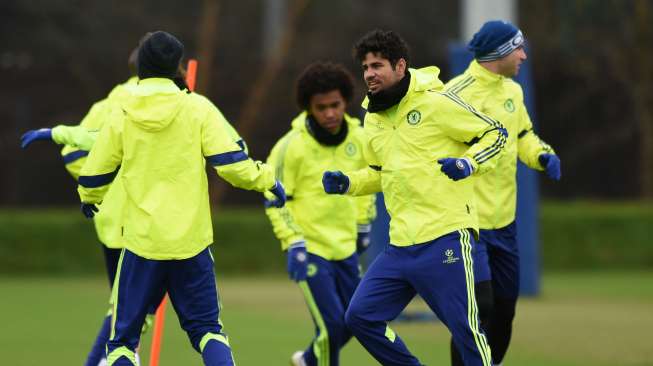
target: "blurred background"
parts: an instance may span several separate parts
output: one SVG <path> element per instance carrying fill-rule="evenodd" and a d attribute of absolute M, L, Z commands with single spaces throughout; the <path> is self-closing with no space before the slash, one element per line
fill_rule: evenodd
<path fill-rule="evenodd" d="M 359 66 L 351 59 L 352 44 L 373 27 L 396 30 L 411 45 L 411 67 L 438 65 L 444 82 L 453 77 L 448 54 L 451 45 L 466 41 L 462 22 L 463 2 L 440 0 L 375 1 L 311 0 L 62 1 L 3 0 L 0 4 L 0 73 L 5 84 L 0 88 L 0 242 L 0 357 L 8 356 L 14 365 L 34 365 L 45 359 L 56 365 L 80 364 L 93 339 L 108 296 L 101 252 L 92 226 L 77 210 L 76 182 L 65 171 L 57 146 L 37 143 L 24 151 L 19 148 L 19 136 L 29 129 L 79 123 L 94 102 L 104 98 L 115 85 L 128 79 L 127 57 L 146 31 L 165 30 L 174 34 L 186 45 L 186 57 L 199 59 L 197 91 L 211 99 L 246 140 L 252 157 L 264 161 L 272 145 L 288 130 L 291 119 L 299 112 L 294 101 L 294 79 L 313 60 L 331 60 L 343 63 L 357 78 L 357 94 L 348 111 L 357 115 L 364 92 Z M 513 346 L 505 365 L 653 365 L 653 348 L 646 332 L 653 326 L 653 72 L 653 3 L 649 0 L 515 0 L 513 17 L 528 39 L 535 109 L 530 112 L 538 134 L 554 148 L 562 161 L 563 178 L 558 184 L 539 177 L 541 202 L 538 214 L 542 292 L 520 303 Z M 263 212 L 260 195 L 228 187 L 212 174 L 209 179 L 215 226 L 217 273 L 225 278 L 221 286 L 228 332 L 233 336 L 235 357 L 244 365 L 283 365 L 292 351 L 304 347 L 313 328 L 299 292 L 284 276 L 285 259 Z M 445 328 L 429 323 L 398 324 L 399 330 L 427 364 L 446 364 L 448 346 Z M 163 347 L 162 365 L 201 363 L 171 320 Z M 343 357 L 343 365 L 375 365 L 354 341 Z M 247 352 L 263 345 L 264 352 Z"/>

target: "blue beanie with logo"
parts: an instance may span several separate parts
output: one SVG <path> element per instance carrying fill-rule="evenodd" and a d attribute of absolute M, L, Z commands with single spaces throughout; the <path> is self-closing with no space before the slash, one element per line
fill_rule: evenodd
<path fill-rule="evenodd" d="M 481 62 L 486 61 L 491 61 L 499 59 L 506 56 L 524 44 L 524 38 L 522 32 L 512 24 L 505 21 L 495 20 L 486 22 L 477 33 L 476 32 L 468 45 L 468 50 L 474 53 L 474 58 Z"/>

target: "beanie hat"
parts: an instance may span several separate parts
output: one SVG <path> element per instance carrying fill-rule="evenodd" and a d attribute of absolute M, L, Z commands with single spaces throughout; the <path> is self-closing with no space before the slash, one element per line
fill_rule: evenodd
<path fill-rule="evenodd" d="M 169 33 L 162 31 L 158 31 L 153 33 L 147 38 L 143 42 L 139 48 L 137 60 L 138 70 L 138 77 L 141 79 L 157 77 L 173 79 L 177 73 L 178 67 L 184 51 L 184 46 L 179 40 Z"/>
<path fill-rule="evenodd" d="M 468 49 L 474 53 L 474 57 L 479 61 L 491 61 L 499 59 L 506 56 L 524 44 L 524 38 L 522 32 L 510 22 L 496 20 L 486 22 L 474 36 L 468 45 Z"/>

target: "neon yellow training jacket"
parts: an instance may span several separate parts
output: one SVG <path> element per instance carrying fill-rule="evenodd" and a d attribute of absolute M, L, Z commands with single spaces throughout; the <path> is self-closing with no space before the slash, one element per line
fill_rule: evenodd
<path fill-rule="evenodd" d="M 478 231 L 472 179 L 453 181 L 441 172 L 437 159 L 467 157 L 474 167 L 473 176 L 492 169 L 503 150 L 505 142 L 505 131 L 501 123 L 480 113 L 454 95 L 444 92 L 442 82 L 438 79 L 439 69 L 433 66 L 418 70 L 410 69 L 410 85 L 407 93 L 398 104 L 386 110 L 366 115 L 364 129 L 368 142 L 364 153 L 370 167 L 356 172 L 345 172 L 351 181 L 348 194 L 359 195 L 382 191 L 390 217 L 390 243 L 396 246 L 406 246 L 428 242 L 456 230 L 470 228 Z M 367 108 L 367 99 L 362 105 Z"/>
<path fill-rule="evenodd" d="M 517 158 L 532 169 L 543 170 L 538 158 L 541 153 L 554 153 L 553 149 L 541 140 L 533 131 L 532 123 L 523 100 L 523 92 L 519 84 L 510 79 L 489 71 L 474 60 L 470 64 L 466 71 L 446 84 L 445 89 L 456 94 L 482 112 L 502 122 L 508 131 L 508 137 L 505 148 L 506 154 L 497 162 L 497 168 L 487 174 L 474 178 L 474 187 L 478 208 L 479 224 L 481 229 L 495 229 L 505 227 L 515 220 L 517 186 L 516 181 Z"/>
<path fill-rule="evenodd" d="M 326 146 L 319 143 L 310 133 L 305 124 L 307 113 L 303 112 L 292 121 L 292 129 L 279 140 L 271 151 L 267 163 L 275 167 L 277 179 L 283 183 L 289 199 L 285 207 L 279 208 L 267 208 L 266 212 L 272 224 L 274 233 L 281 242 L 282 249 L 285 250 L 294 243 L 305 239 L 308 252 L 329 260 L 342 260 L 352 255 L 356 249 L 357 225 L 367 225 L 376 217 L 375 195 L 357 197 L 334 195 L 327 195 L 322 186 L 322 176 L 325 170 L 357 170 L 367 166 L 363 158 L 364 134 L 358 119 L 345 115 L 345 122 L 348 127 L 348 134 L 344 141 L 336 146 Z"/>
<path fill-rule="evenodd" d="M 89 112 L 78 126 L 58 125 L 52 129 L 53 141 L 64 146 L 61 152 L 65 166 L 76 181 L 88 154 L 95 142 L 99 132 L 115 110 L 120 111 L 121 102 L 120 97 L 126 95 L 125 86 L 137 84 L 139 78 L 133 77 L 126 82 L 115 87 L 107 98 L 94 104 Z M 125 197 L 124 189 L 120 178 L 121 172 L 119 170 L 100 207 L 100 211 L 94 216 L 94 223 L 99 240 L 106 246 L 110 248 L 120 248 L 124 247 L 122 242 L 120 218 L 122 214 L 123 204 Z M 247 153 L 247 146 L 232 126 L 224 120 L 230 135 Z"/>
<path fill-rule="evenodd" d="M 159 260 L 190 258 L 206 248 L 213 240 L 205 165 L 206 160 L 215 167 L 219 175 L 233 185 L 262 192 L 274 187 L 274 170 L 265 164 L 251 160 L 232 138 L 221 113 L 210 101 L 199 95 L 179 90 L 170 79 L 148 78 L 127 89 L 128 95 L 120 105 L 124 113 L 115 116 L 101 131 L 81 172 L 78 189 L 82 202 L 100 203 L 119 167 L 122 173 L 120 178 L 125 189 L 126 197 L 120 223 L 122 237 L 126 248 L 144 258 Z"/>

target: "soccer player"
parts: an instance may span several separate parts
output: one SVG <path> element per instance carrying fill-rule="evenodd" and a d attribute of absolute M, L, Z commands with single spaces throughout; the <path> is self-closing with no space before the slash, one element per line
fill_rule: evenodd
<path fill-rule="evenodd" d="M 230 138 L 220 111 L 205 98 L 180 90 L 173 81 L 183 52 L 183 45 L 169 33 L 159 31 L 151 34 L 141 45 L 138 52 L 138 84 L 127 89 L 128 94 L 121 104 L 122 113 L 115 114 L 101 131 L 81 172 L 78 189 L 82 203 L 82 212 L 92 218 L 119 168 L 126 198 L 119 224 L 121 236 L 125 246 L 121 253 L 112 295 L 113 313 L 110 338 L 106 348 L 108 365 L 135 365 L 134 350 L 139 341 L 140 331 L 149 305 L 156 302 L 167 292 L 193 347 L 202 354 L 205 365 L 234 365 L 227 337 L 222 331 L 212 256 L 208 247 L 213 240 L 205 165 L 206 160 L 212 164 L 222 178 L 239 187 L 263 192 L 269 189 L 278 197 L 273 204 L 282 206 L 286 200 L 282 185 L 275 181 L 273 169 L 263 163 L 255 162 Z"/>
<path fill-rule="evenodd" d="M 363 105 L 367 110 L 364 125 L 367 141 L 364 153 L 369 167 L 346 173 L 339 171 L 324 172 L 323 183 L 326 193 L 357 195 L 383 191 L 390 218 L 390 244 L 373 262 L 355 292 L 345 316 L 346 324 L 363 346 L 383 365 L 423 365 L 409 351 L 399 336 L 389 327 L 388 322 L 396 318 L 415 295 L 419 294 L 449 329 L 468 366 L 491 366 L 491 355 L 485 336 L 479 327 L 477 306 L 474 296 L 474 278 L 471 253 L 478 230 L 472 180 L 465 178 L 492 169 L 505 146 L 506 132 L 502 124 L 480 113 L 454 95 L 443 91 L 436 66 L 417 70 L 409 68 L 408 46 L 399 35 L 391 31 L 375 30 L 362 37 L 354 46 L 354 55 L 362 67 L 364 79 L 369 90 Z"/>
<path fill-rule="evenodd" d="M 445 87 L 448 92 L 453 93 L 494 118 L 502 121 L 508 132 L 504 156 L 499 161 L 496 169 L 474 179 L 474 191 L 478 207 L 480 238 L 474 250 L 474 263 L 477 299 L 482 322 L 486 325 L 486 332 L 495 364 L 501 364 L 510 342 L 517 298 L 519 293 L 519 256 L 516 234 L 515 214 L 516 208 L 516 181 L 517 159 L 534 169 L 546 171 L 550 179 L 560 180 L 560 161 L 551 147 L 542 141 L 533 131 L 533 127 L 523 100 L 523 92 L 519 84 L 510 79 L 519 73 L 520 65 L 527 57 L 524 47 L 524 38 L 522 32 L 510 23 L 502 21 L 491 21 L 484 24 L 467 46 L 474 54 L 474 59 L 464 73 L 447 83 Z M 452 342 L 452 365 L 463 365 L 460 355 Z"/>
<path fill-rule="evenodd" d="M 129 55 L 128 64 L 132 77 L 126 82 L 115 87 L 106 98 L 94 104 L 94 105 L 78 126 L 58 125 L 52 128 L 44 128 L 26 132 L 21 139 L 21 147 L 26 148 L 35 141 L 50 141 L 63 146 L 61 152 L 66 169 L 77 180 L 81 169 L 100 131 L 111 114 L 120 109 L 120 97 L 125 95 L 127 87 L 135 85 L 138 81 L 136 59 L 138 47 Z M 119 221 L 125 195 L 120 179 L 114 179 L 101 205 L 101 210 L 93 217 L 97 234 L 102 246 L 110 289 L 112 288 L 121 251 L 124 246 L 121 239 Z M 106 344 L 109 338 L 112 306 L 103 319 L 102 325 L 84 366 L 101 366 L 106 365 Z M 225 119 L 223 122 L 231 138 L 247 153 L 247 146 L 237 132 Z M 150 308 L 143 328 L 143 334 L 151 326 L 155 312 L 160 301 L 156 301 Z M 184 70 L 180 67 L 174 81 L 180 89 L 190 93 L 183 80 Z M 119 171 L 117 177 L 121 176 Z"/>
<path fill-rule="evenodd" d="M 339 365 L 339 352 L 352 336 L 344 322 L 345 311 L 360 279 L 357 254 L 365 250 L 369 244 L 370 224 L 376 213 L 373 195 L 357 197 L 337 197 L 326 195 L 320 183 L 324 170 L 357 170 L 367 166 L 363 158 L 364 136 L 359 120 L 344 113 L 353 93 L 353 81 L 349 72 L 341 65 L 328 62 L 318 62 L 310 65 L 300 75 L 296 87 L 297 103 L 302 112 L 291 122 L 292 129 L 282 137 L 273 148 L 267 162 L 276 168 L 277 179 L 283 183 L 289 200 L 287 205 L 281 208 L 270 207 L 266 209 L 276 235 L 287 254 L 288 272 L 291 279 L 297 282 L 302 291 L 316 327 L 316 335 L 305 351 L 297 351 L 292 357 L 291 361 L 294 366 Z"/>
<path fill-rule="evenodd" d="M 77 180 L 80 171 L 86 160 L 87 155 L 94 143 L 98 132 L 103 126 L 109 115 L 119 109 L 119 101 L 128 86 L 137 84 L 136 67 L 137 48 L 128 57 L 128 65 L 131 75 L 130 79 L 114 88 L 105 99 L 95 103 L 78 126 L 59 125 L 53 128 L 44 128 L 26 132 L 21 138 L 21 147 L 26 148 L 35 141 L 51 141 L 64 146 L 61 151 L 64 165 L 73 178 Z M 112 287 L 120 254 L 123 245 L 120 235 L 119 219 L 125 197 L 121 183 L 118 179 L 110 188 L 102 205 L 102 212 L 95 216 L 94 221 L 98 238 L 102 245 L 106 269 L 110 287 Z M 85 362 L 85 366 L 96 366 L 102 363 L 105 353 L 105 347 L 109 337 L 111 309 L 105 316 L 93 346 Z M 146 324 L 151 323 L 152 315 L 149 315 Z"/>

